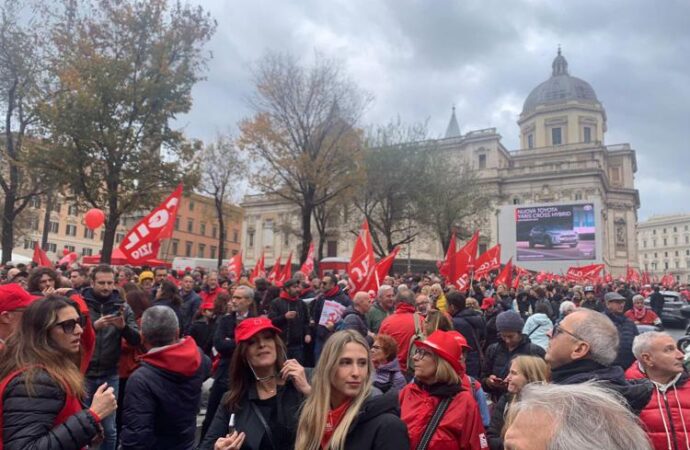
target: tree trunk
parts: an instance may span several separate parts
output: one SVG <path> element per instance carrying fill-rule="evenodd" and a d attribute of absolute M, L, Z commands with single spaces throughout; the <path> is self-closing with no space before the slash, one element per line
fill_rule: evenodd
<path fill-rule="evenodd" d="M 312 240 L 311 225 L 311 219 L 314 207 L 311 201 L 305 201 L 305 204 L 301 208 L 302 241 L 302 245 L 300 255 L 300 265 L 304 263 L 306 260 L 310 244 Z"/>
<path fill-rule="evenodd" d="M 41 247 L 44 251 L 48 251 L 48 238 L 50 227 L 50 221 L 51 211 L 54 206 L 54 196 L 51 194 L 47 194 L 46 199 L 46 204 L 45 208 L 44 217 L 43 227 L 41 241 Z"/>
<path fill-rule="evenodd" d="M 12 256 L 12 252 L 14 245 L 14 215 L 15 193 L 11 191 L 6 193 L 2 217 L 2 235 L 1 239 L 2 243 L 2 265 L 10 261 Z"/>
<path fill-rule="evenodd" d="M 226 232 L 225 230 L 223 213 L 222 206 L 222 202 L 216 197 L 215 202 L 217 215 L 219 226 L 219 236 L 218 255 L 218 259 L 217 264 L 219 270 L 223 263 L 225 236 Z"/>

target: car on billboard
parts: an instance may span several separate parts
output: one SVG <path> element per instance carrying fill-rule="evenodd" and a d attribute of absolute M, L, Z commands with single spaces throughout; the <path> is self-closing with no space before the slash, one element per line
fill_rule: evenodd
<path fill-rule="evenodd" d="M 534 248 L 537 245 L 542 245 L 548 248 L 552 248 L 553 246 L 564 245 L 574 248 L 578 245 L 578 233 L 571 229 L 567 230 L 554 227 L 549 227 L 541 225 L 536 225 L 530 230 L 528 242 L 530 248 Z"/>

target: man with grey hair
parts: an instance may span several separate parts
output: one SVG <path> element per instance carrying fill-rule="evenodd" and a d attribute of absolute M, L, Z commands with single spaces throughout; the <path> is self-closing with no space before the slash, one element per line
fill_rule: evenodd
<path fill-rule="evenodd" d="M 545 357 L 552 370 L 552 379 L 555 384 L 570 385 L 583 383 L 587 381 L 599 381 L 606 387 L 623 395 L 633 411 L 638 412 L 645 406 L 651 387 L 647 384 L 630 384 L 625 379 L 623 369 L 619 366 L 612 365 L 617 355 L 619 344 L 618 331 L 613 323 L 604 314 L 585 308 L 579 308 L 567 316 L 549 332 L 550 341 Z"/>
<path fill-rule="evenodd" d="M 393 313 L 394 309 L 394 288 L 390 285 L 384 284 L 379 287 L 376 300 L 367 314 L 367 323 L 369 330 L 374 333 L 378 333 L 382 322 L 387 317 Z"/>
<path fill-rule="evenodd" d="M 677 348 L 675 340 L 668 333 L 651 331 L 638 335 L 633 342 L 633 352 L 636 356 L 641 374 L 647 377 L 653 386 L 649 400 L 640 414 L 640 418 L 655 448 L 660 449 L 671 449 L 690 448 L 690 437 L 687 430 L 690 425 L 690 389 L 689 376 L 684 370 L 683 364 L 684 354 Z M 626 373 L 627 377 L 632 372 L 633 366 Z"/>
<path fill-rule="evenodd" d="M 152 306 L 145 311 L 141 320 L 141 329 L 144 347 L 148 352 L 140 358 L 141 365 L 128 379 L 125 389 L 122 431 L 120 441 L 121 449 L 188 449 L 194 447 L 196 428 L 196 415 L 201 395 L 201 384 L 209 377 L 211 362 L 190 336 L 179 340 L 179 324 L 177 316 L 173 310 L 166 306 Z"/>
<path fill-rule="evenodd" d="M 504 446 L 508 450 L 583 450 L 587 449 L 616 450 L 652 450 L 651 445 L 635 416 L 626 408 L 624 400 L 618 395 L 594 382 L 588 382 L 574 386 L 563 386 L 532 383 L 522 388 L 519 401 L 511 405 L 508 414 Z"/>

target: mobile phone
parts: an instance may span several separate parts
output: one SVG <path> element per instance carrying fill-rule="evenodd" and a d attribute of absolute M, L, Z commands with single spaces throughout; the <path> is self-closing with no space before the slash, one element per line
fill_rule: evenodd
<path fill-rule="evenodd" d="M 236 414 L 232 413 L 229 420 L 228 427 L 229 425 L 228 434 L 230 435 L 234 433 L 236 431 L 235 426 L 235 415 Z"/>

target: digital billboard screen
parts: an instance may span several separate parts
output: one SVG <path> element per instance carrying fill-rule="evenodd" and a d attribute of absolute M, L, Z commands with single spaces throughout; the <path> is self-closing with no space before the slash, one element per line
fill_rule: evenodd
<path fill-rule="evenodd" d="M 516 233 L 516 257 L 518 261 L 564 261 L 571 260 L 580 261 L 596 259 L 596 245 L 595 209 L 592 203 L 584 204 L 560 205 L 550 205 L 530 207 L 519 207 L 515 209 Z"/>

